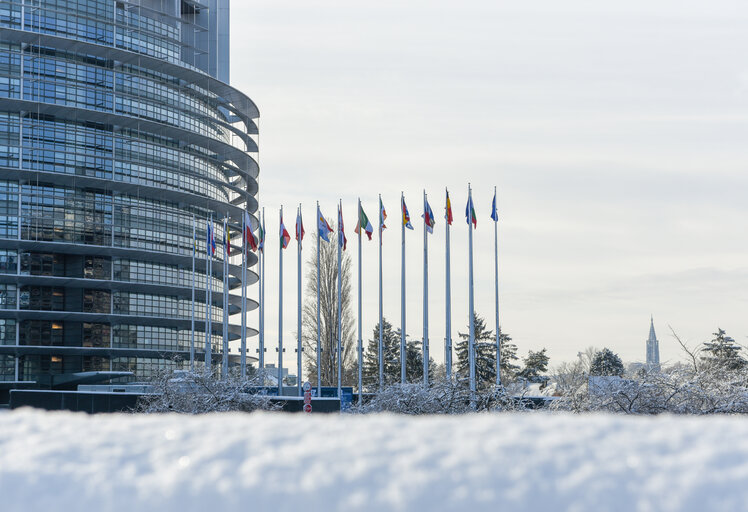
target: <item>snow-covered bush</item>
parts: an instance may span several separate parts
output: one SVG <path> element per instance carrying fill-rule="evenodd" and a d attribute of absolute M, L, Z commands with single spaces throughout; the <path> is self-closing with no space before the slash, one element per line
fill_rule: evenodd
<path fill-rule="evenodd" d="M 357 413 L 390 412 L 411 415 L 430 414 L 457 414 L 480 411 L 520 410 L 524 409 L 522 400 L 514 400 L 503 388 L 482 390 L 472 394 L 463 384 L 446 381 L 438 381 L 427 387 L 422 384 L 396 384 L 386 387 L 375 395 L 370 401 L 360 407 L 356 406 L 351 411 Z"/>
<path fill-rule="evenodd" d="M 224 380 L 217 378 L 209 372 L 175 371 L 166 371 L 151 381 L 152 393 L 141 397 L 136 411 L 148 413 L 174 412 L 194 414 L 235 411 L 251 412 L 257 410 L 279 410 L 282 406 L 267 396 L 250 392 L 263 384 L 259 375 L 243 379 L 237 376 L 231 376 Z"/>
<path fill-rule="evenodd" d="M 748 370 L 733 370 L 713 366 L 707 367 L 689 367 L 682 365 L 676 365 L 659 371 L 642 371 L 628 378 L 612 378 L 604 383 L 596 381 L 601 377 L 591 377 L 588 385 L 572 389 L 553 404 L 551 408 L 576 412 L 595 411 L 618 412 L 628 414 L 657 414 L 665 412 L 676 414 L 748 413 Z"/>

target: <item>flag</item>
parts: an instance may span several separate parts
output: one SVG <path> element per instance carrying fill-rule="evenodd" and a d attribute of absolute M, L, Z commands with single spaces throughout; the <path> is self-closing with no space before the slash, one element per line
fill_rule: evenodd
<path fill-rule="evenodd" d="M 317 214 L 318 212 L 318 236 L 324 240 L 329 243 L 328 235 L 333 231 L 322 214 L 318 206 Z"/>
<path fill-rule="evenodd" d="M 496 200 L 496 193 L 495 193 L 493 198 L 492 205 L 491 219 L 495 221 L 498 221 L 498 216 Z"/>
<path fill-rule="evenodd" d="M 251 220 L 247 212 L 245 210 L 244 215 L 244 239 L 248 246 L 253 252 L 257 252 L 258 246 L 257 239 L 253 233 L 251 227 Z"/>
<path fill-rule="evenodd" d="M 430 233 L 433 233 L 433 228 L 435 225 L 435 220 L 434 215 L 429 204 L 427 200 L 425 200 L 424 210 L 424 214 L 423 216 L 427 231 Z"/>
<path fill-rule="evenodd" d="M 263 225 L 258 222 L 258 233 L 257 237 L 258 241 L 258 249 L 259 251 L 264 253 L 265 232 L 264 227 Z"/>
<path fill-rule="evenodd" d="M 379 223 L 379 227 L 380 233 L 384 228 L 385 230 L 386 226 L 384 223 L 387 217 L 387 214 L 384 207 L 380 196 L 380 204 Z"/>
<path fill-rule="evenodd" d="M 362 208 L 359 204 L 359 209 L 358 222 L 354 231 L 354 232 L 360 236 L 361 226 L 363 228 L 370 241 L 372 238 L 373 228 L 368 218 Z"/>
<path fill-rule="evenodd" d="M 301 210 L 299 210 L 296 221 L 295 234 L 295 238 L 300 246 L 301 246 L 305 232 L 303 225 Z"/>
<path fill-rule="evenodd" d="M 286 229 L 284 225 L 282 216 L 281 215 L 280 224 L 280 236 L 281 248 L 283 249 L 287 248 L 288 245 L 290 240 L 290 235 Z"/>
<path fill-rule="evenodd" d="M 230 232 L 227 221 L 224 221 L 224 232 L 225 254 L 228 255 L 230 254 Z"/>
<path fill-rule="evenodd" d="M 409 213 L 403 197 L 402 202 L 402 219 L 403 225 L 409 229 L 413 230 L 414 229 L 410 221 Z"/>
<path fill-rule="evenodd" d="M 472 221 L 474 228 L 477 228 L 477 220 L 473 203 L 471 195 L 469 197 L 468 202 L 466 206 L 466 212 L 465 210 L 466 220 L 469 225 Z"/>
<path fill-rule="evenodd" d="M 212 223 L 208 222 L 207 225 L 207 250 L 211 255 L 215 255 L 215 249 L 216 249 L 214 236 L 212 227 Z"/>
<path fill-rule="evenodd" d="M 339 244 L 345 252 L 347 245 L 347 239 L 344 232 L 344 226 L 343 221 L 342 210 L 339 205 L 339 217 L 338 221 L 339 233 Z"/>
<path fill-rule="evenodd" d="M 446 219 L 448 224 L 451 225 L 453 220 L 453 216 L 452 212 L 451 203 L 449 196 L 448 191 L 446 191 L 446 213 L 445 217 Z"/>

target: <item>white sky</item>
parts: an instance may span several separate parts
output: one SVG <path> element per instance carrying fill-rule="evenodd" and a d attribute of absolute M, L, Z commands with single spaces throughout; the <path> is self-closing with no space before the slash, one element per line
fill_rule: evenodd
<path fill-rule="evenodd" d="M 748 58 L 748 7 L 742 0 L 620 2 L 536 0 L 532 2 L 416 0 L 368 3 L 347 1 L 235 0 L 232 4 L 232 84 L 250 95 L 260 107 L 260 202 L 265 206 L 269 233 L 266 299 L 268 362 L 274 362 L 277 333 L 277 208 L 285 204 L 287 225 L 292 233 L 296 203 L 303 203 L 308 237 L 313 231 L 316 199 L 328 217 L 335 217 L 337 200 L 342 197 L 349 240 L 353 241 L 357 195 L 374 223 L 377 215 L 377 193 L 381 193 L 390 218 L 384 237 L 384 313 L 396 327 L 400 322 L 400 260 L 399 193 L 403 189 L 416 230 L 407 234 L 408 334 L 422 338 L 422 253 L 421 194 L 425 186 L 438 221 L 430 241 L 430 352 L 439 363 L 443 360 L 444 314 L 444 187 L 449 186 L 455 217 L 452 234 L 453 337 L 467 325 L 467 229 L 463 216 L 469 180 L 473 185 L 479 227 L 475 233 L 476 309 L 493 327 L 493 230 L 489 216 L 493 185 L 499 188 L 500 297 L 502 329 L 513 337 L 521 355 L 547 346 L 553 366 L 588 346 L 608 346 L 626 361 L 644 360 L 650 313 L 654 314 L 663 362 L 681 357 L 667 324 L 692 344 L 704 341 L 720 326 L 742 343 L 748 343 L 748 237 L 748 172 Z M 284 254 L 284 345 L 295 372 L 296 288 L 295 245 Z M 364 243 L 364 340 L 368 339 L 377 319 L 377 244 Z"/>

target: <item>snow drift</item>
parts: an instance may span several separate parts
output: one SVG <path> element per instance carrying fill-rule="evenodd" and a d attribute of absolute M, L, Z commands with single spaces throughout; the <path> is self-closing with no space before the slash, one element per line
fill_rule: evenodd
<path fill-rule="evenodd" d="M 452 510 L 552 510 L 593 511 L 741 510 L 748 501 L 748 421 L 742 417 L 629 417 L 609 415 L 574 415 L 542 413 L 415 417 L 384 415 L 323 416 L 275 413 L 188 415 L 89 415 L 24 410 L 0 413 L 0 508 L 5 511 L 67 510 L 99 512 L 141 510 L 175 511 Z"/>

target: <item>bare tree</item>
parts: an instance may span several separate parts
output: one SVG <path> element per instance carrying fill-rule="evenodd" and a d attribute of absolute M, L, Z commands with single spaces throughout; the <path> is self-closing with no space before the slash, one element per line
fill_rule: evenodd
<path fill-rule="evenodd" d="M 337 385 L 338 280 L 338 237 L 335 228 L 329 235 L 330 243 L 321 240 L 314 229 L 315 240 L 308 262 L 306 294 L 303 306 L 302 323 L 302 340 L 304 347 L 306 378 L 312 385 L 317 385 L 317 244 L 320 243 L 320 339 L 322 350 L 320 358 L 321 379 L 322 385 Z M 355 385 L 357 370 L 355 339 L 355 323 L 351 305 L 351 258 L 347 251 L 343 253 L 342 264 L 342 349 L 343 383 L 347 385 Z"/>

